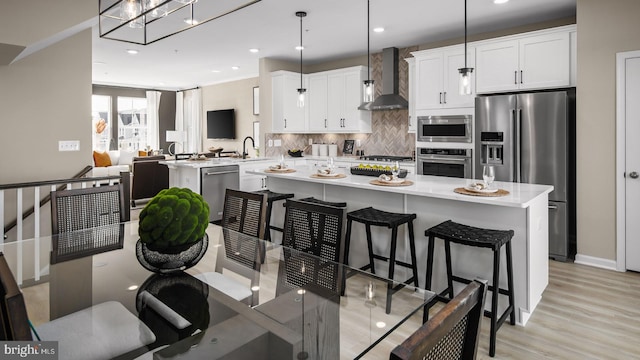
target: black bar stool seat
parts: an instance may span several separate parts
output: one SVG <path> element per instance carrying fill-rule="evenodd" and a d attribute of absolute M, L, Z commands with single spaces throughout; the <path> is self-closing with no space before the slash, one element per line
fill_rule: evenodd
<path fill-rule="evenodd" d="M 266 225 L 265 240 L 271 241 L 271 230 L 275 230 L 282 233 L 283 229 L 279 227 L 273 226 L 271 224 L 271 216 L 272 212 L 273 202 L 286 200 L 294 197 L 294 193 L 278 193 L 268 189 L 264 190 L 255 191 L 254 193 L 263 194 L 267 194 L 267 204 Z"/>
<path fill-rule="evenodd" d="M 393 213 L 379 210 L 372 207 L 368 207 L 347 213 L 347 228 L 345 238 L 345 263 L 348 264 L 348 256 L 350 241 L 352 223 L 353 221 L 365 224 L 369 257 L 369 264 L 359 268 L 362 270 L 369 270 L 374 274 L 376 273 L 374 260 L 380 260 L 389 262 L 387 288 L 386 303 L 386 313 L 390 314 L 392 295 L 406 285 L 412 283 L 418 288 L 418 277 L 413 220 L 416 219 L 416 214 Z M 391 229 L 391 240 L 390 253 L 388 257 L 373 252 L 371 232 L 371 226 L 379 226 L 386 227 Z M 398 227 L 403 224 L 407 224 L 409 236 L 411 263 L 407 263 L 396 259 L 396 251 Z M 412 273 L 411 277 L 395 286 L 393 284 L 394 273 L 396 265 L 411 269 Z M 347 276 L 343 276 L 344 281 Z"/>
<path fill-rule="evenodd" d="M 453 281 L 469 284 L 472 280 L 453 275 L 452 270 L 450 242 L 463 245 L 491 249 L 493 253 L 493 277 L 492 284 L 487 289 L 493 292 L 491 310 L 483 313 L 491 319 L 489 356 L 493 357 L 495 353 L 496 332 L 509 315 L 511 325 L 515 325 L 515 312 L 513 286 L 513 273 L 511 241 L 514 235 L 514 230 L 496 230 L 480 228 L 461 224 L 448 220 L 426 230 L 425 234 L 429 239 L 427 260 L 426 289 L 431 291 L 435 238 L 444 239 L 447 274 L 447 288 L 438 294 L 439 300 L 447 302 L 454 298 Z M 507 272 L 507 289 L 499 288 L 500 270 L 500 252 L 505 245 Z M 498 318 L 498 294 L 508 295 L 509 305 Z"/>
<path fill-rule="evenodd" d="M 345 202 L 330 202 L 322 200 L 317 199 L 313 197 L 306 197 L 308 198 L 303 198 L 298 201 L 302 201 L 321 205 L 330 206 L 341 208 L 343 208 L 347 207 L 347 203 Z"/>

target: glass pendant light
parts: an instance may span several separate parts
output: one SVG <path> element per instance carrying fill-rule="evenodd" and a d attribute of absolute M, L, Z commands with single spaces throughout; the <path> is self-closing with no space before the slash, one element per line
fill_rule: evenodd
<path fill-rule="evenodd" d="M 132 28 L 141 28 L 144 26 L 144 22 L 143 17 L 138 17 L 142 12 L 142 7 L 141 0 L 122 0 L 121 7 L 121 22 L 129 22 L 128 26 Z"/>
<path fill-rule="evenodd" d="M 374 80 L 370 79 L 371 68 L 370 63 L 370 22 L 369 24 L 370 18 L 370 0 L 367 0 L 367 49 L 368 71 L 368 75 L 367 79 L 363 83 L 363 102 L 368 103 L 372 102 L 375 94 L 375 87 Z"/>
<path fill-rule="evenodd" d="M 460 95 L 471 95 L 471 73 L 473 72 L 473 68 L 467 67 L 467 0 L 464 1 L 465 6 L 464 13 L 464 44 L 465 50 L 464 55 L 465 67 L 458 69 L 460 74 L 459 85 L 459 91 Z"/>
<path fill-rule="evenodd" d="M 306 17 L 307 13 L 302 11 L 296 12 L 296 14 L 300 19 L 300 75 L 300 88 L 297 89 L 298 94 L 297 107 L 305 107 L 305 98 L 306 90 L 303 86 L 302 58 L 303 45 L 302 44 L 302 21 L 303 17 Z"/>
<path fill-rule="evenodd" d="M 165 17 L 168 13 L 168 6 L 167 4 L 160 6 L 158 5 L 165 0 L 144 0 L 144 11 L 151 10 L 148 15 L 153 18 L 158 18 Z"/>

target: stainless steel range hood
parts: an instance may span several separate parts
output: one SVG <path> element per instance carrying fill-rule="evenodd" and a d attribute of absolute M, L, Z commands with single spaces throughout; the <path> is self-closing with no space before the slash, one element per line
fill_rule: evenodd
<path fill-rule="evenodd" d="M 394 47 L 383 49 L 382 82 L 382 94 L 371 103 L 364 103 L 357 109 L 374 111 L 383 110 L 406 109 L 408 108 L 408 101 L 399 95 L 398 66 L 398 49 Z"/>

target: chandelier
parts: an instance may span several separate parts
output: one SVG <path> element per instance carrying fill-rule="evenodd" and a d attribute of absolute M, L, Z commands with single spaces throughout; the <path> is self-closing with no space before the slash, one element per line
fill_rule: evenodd
<path fill-rule="evenodd" d="M 99 0 L 99 36 L 103 38 L 141 45 L 148 45 L 197 26 L 222 17 L 257 3 L 263 0 L 248 0 L 238 6 L 231 5 L 229 1 L 191 0 Z"/>

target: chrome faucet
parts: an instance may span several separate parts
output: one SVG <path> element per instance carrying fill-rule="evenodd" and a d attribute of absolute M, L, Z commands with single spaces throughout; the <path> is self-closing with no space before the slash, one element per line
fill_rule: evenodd
<path fill-rule="evenodd" d="M 246 149 L 246 142 L 249 138 L 250 139 L 253 147 L 255 147 L 255 143 L 253 138 L 251 136 L 247 136 L 244 140 L 243 143 L 242 158 L 245 159 L 248 154 L 245 149 Z"/>

